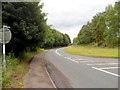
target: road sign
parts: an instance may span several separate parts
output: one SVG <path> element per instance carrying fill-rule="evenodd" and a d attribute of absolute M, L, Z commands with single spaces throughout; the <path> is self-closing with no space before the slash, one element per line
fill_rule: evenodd
<path fill-rule="evenodd" d="M 4 37 L 5 43 L 9 43 L 11 39 L 12 35 L 10 30 L 7 28 L 5 28 L 4 31 Z M 3 43 L 3 29 L 0 29 L 0 43 Z"/>
<path fill-rule="evenodd" d="M 120 37 L 120 28 L 119 31 L 117 33 L 117 37 Z"/>
<path fill-rule="evenodd" d="M 3 68 L 5 72 L 6 70 L 6 66 L 5 53 L 5 44 L 6 44 L 7 42 L 8 44 L 11 39 L 12 35 L 11 36 L 11 31 L 8 29 L 11 27 L 3 25 L 3 29 L 0 29 L 0 43 L 3 43 Z"/>

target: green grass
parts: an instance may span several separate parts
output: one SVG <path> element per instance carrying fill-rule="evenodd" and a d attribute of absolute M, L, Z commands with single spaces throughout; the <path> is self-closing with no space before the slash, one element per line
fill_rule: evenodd
<path fill-rule="evenodd" d="M 7 66 L 6 71 L 7 72 L 3 73 L 3 81 L 2 79 L 3 83 L 3 87 L 6 88 L 20 88 L 21 87 L 19 83 L 20 82 L 22 82 L 22 79 L 24 75 L 28 72 L 29 68 L 29 63 L 28 63 L 31 57 L 35 56 L 36 54 L 45 51 L 43 49 L 39 49 L 35 52 L 23 52 L 20 56 L 19 58 L 13 57 L 15 56 L 11 54 L 7 56 L 6 55 Z"/>
<path fill-rule="evenodd" d="M 82 55 L 90 56 L 101 57 L 105 57 L 118 58 L 118 48 L 117 47 L 115 48 L 106 48 L 96 47 L 90 46 L 81 45 L 77 46 L 71 46 L 64 49 L 65 52 L 73 54 Z"/>
<path fill-rule="evenodd" d="M 2 89 L 2 56 L 0 54 L 0 90 Z"/>

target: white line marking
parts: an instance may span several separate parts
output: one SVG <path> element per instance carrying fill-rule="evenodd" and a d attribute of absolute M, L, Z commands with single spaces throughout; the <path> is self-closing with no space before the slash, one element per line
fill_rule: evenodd
<path fill-rule="evenodd" d="M 103 68 L 99 68 L 102 69 L 113 69 L 120 68 L 120 67 L 107 67 Z"/>
<path fill-rule="evenodd" d="M 95 62 L 93 61 L 89 61 L 86 60 L 82 61 L 78 61 L 81 62 Z"/>
<path fill-rule="evenodd" d="M 66 59 L 67 59 L 67 57 L 63 57 Z"/>
<path fill-rule="evenodd" d="M 57 55 L 58 54 L 60 56 L 64 56 L 59 53 L 58 52 L 59 49 L 58 49 L 55 51 Z"/>
<path fill-rule="evenodd" d="M 81 63 L 82 62 L 96 62 L 96 61 L 83 59 L 74 59 L 77 61 Z"/>
<path fill-rule="evenodd" d="M 100 64 L 105 63 L 103 64 L 108 63 L 110 62 L 106 62 L 96 61 L 91 61 L 92 64 L 98 64 L 102 63 Z"/>
<path fill-rule="evenodd" d="M 79 62 L 75 60 L 70 58 L 71 57 L 66 57 L 64 58 L 74 62 L 79 63 Z"/>
<path fill-rule="evenodd" d="M 76 59 L 76 61 L 82 62 L 86 62 L 87 64 L 87 62 L 94 63 L 109 63 L 107 62 L 103 62 L 90 60 L 82 59 Z M 88 65 L 89 65 L 90 64 L 88 64 Z"/>
<path fill-rule="evenodd" d="M 104 73 L 110 74 L 114 76 L 120 77 L 120 75 L 110 72 L 104 70 L 94 67 L 92 67 L 92 68 L 102 72 L 106 72 Z"/>
<path fill-rule="evenodd" d="M 46 66 L 45 69 L 45 70 L 48 75 L 48 77 L 49 77 L 52 84 L 54 88 L 58 88 L 56 86 L 49 73 L 47 70 Z"/>
<path fill-rule="evenodd" d="M 91 65 L 108 65 L 119 64 L 117 63 L 104 63 L 100 64 L 86 64 L 90 66 Z"/>
<path fill-rule="evenodd" d="M 86 60 L 84 59 L 75 59 L 78 60 Z"/>

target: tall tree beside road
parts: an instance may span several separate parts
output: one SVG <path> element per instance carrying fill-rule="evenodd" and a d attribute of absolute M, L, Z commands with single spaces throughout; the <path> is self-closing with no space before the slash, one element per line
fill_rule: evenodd
<path fill-rule="evenodd" d="M 91 44 L 99 46 L 103 46 L 112 47 L 120 45 L 120 37 L 118 36 L 117 36 L 119 31 L 120 25 L 119 26 L 120 20 L 119 14 L 120 8 L 120 1 L 116 2 L 114 6 L 110 5 L 107 6 L 105 10 L 106 11 L 104 11 L 101 13 L 96 14 L 91 21 L 92 22 L 87 23 L 87 25 L 83 25 L 83 26 L 80 31 L 77 37 L 78 39 L 78 43 L 81 44 Z"/>
<path fill-rule="evenodd" d="M 71 44 L 71 40 L 68 34 L 64 34 L 67 36 L 68 40 L 68 44 Z"/>
<path fill-rule="evenodd" d="M 104 34 L 105 34 L 105 40 L 107 45 L 109 46 L 113 46 L 117 44 L 118 44 L 118 40 L 117 33 L 120 27 L 119 26 L 120 21 L 117 20 L 119 20 L 119 16 L 118 13 L 120 9 L 117 7 L 119 7 L 118 3 L 119 3 L 120 5 L 120 0 L 119 2 L 117 2 L 115 4 L 113 8 L 110 4 L 107 8 L 106 6 L 106 13 L 105 11 L 106 15 L 106 22 L 107 26 L 106 30 Z"/>
<path fill-rule="evenodd" d="M 79 42 L 78 37 L 77 37 L 73 39 L 73 44 L 76 44 L 74 43 L 78 44 Z"/>
<path fill-rule="evenodd" d="M 54 29 L 52 29 L 49 27 L 50 28 L 46 31 L 46 35 L 44 39 L 44 45 L 43 45 L 45 48 L 50 47 L 48 48 L 53 47 L 66 46 L 68 46 L 70 43 L 71 42 L 69 36 L 66 34 L 64 34 Z"/>
<path fill-rule="evenodd" d="M 63 42 L 62 46 L 66 46 L 69 45 L 70 41 L 69 42 L 69 38 L 67 34 L 63 34 Z"/>
<path fill-rule="evenodd" d="M 8 45 L 7 43 L 7 48 L 6 50 L 8 51 L 13 50 L 16 54 L 24 50 L 34 50 L 42 41 L 44 37 L 44 35 L 46 24 L 45 13 L 41 13 L 43 12 L 41 10 L 43 5 L 38 6 L 38 3 L 37 2 L 31 3 L 33 2 L 9 2 L 7 3 L 3 3 L 2 6 L 3 10 L 2 17 L 3 15 L 3 20 L 2 20 L 4 25 L 7 25 L 11 27 L 12 35 L 12 39 L 10 43 Z"/>

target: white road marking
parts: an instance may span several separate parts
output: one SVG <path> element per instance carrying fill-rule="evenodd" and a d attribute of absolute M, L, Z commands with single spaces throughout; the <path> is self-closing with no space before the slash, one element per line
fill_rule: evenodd
<path fill-rule="evenodd" d="M 64 58 L 74 62 L 79 63 L 79 62 L 69 57 L 66 57 Z"/>
<path fill-rule="evenodd" d="M 57 88 L 55 84 L 48 71 L 47 72 L 47 68 L 45 66 L 45 70 L 49 77 L 52 84 L 54 88 Z"/>
<path fill-rule="evenodd" d="M 83 60 L 83 61 L 86 60 L 86 59 L 75 59 L 78 60 L 82 61 Z"/>
<path fill-rule="evenodd" d="M 114 65 L 119 63 L 103 63 L 101 64 L 87 64 L 88 66 L 95 65 Z"/>
<path fill-rule="evenodd" d="M 55 51 L 57 55 L 62 56 L 64 56 L 59 53 L 58 52 L 59 49 L 58 49 Z"/>
<path fill-rule="evenodd" d="M 107 67 L 103 68 L 99 68 L 102 69 L 113 69 L 120 68 L 120 67 Z"/>
<path fill-rule="evenodd" d="M 74 62 L 79 63 L 79 62 L 69 57 L 64 57 L 64 58 Z M 64 56 L 59 53 L 58 52 L 59 49 L 58 49 L 55 51 L 57 55 L 62 56 Z"/>
<path fill-rule="evenodd" d="M 96 62 L 96 61 L 84 59 L 74 59 L 77 61 L 81 63 L 82 62 Z"/>
<path fill-rule="evenodd" d="M 95 62 L 93 61 L 89 61 L 85 60 L 83 61 L 84 60 L 78 62 Z"/>
<path fill-rule="evenodd" d="M 108 63 L 110 62 L 106 62 L 96 61 L 91 61 L 91 63 L 97 64 L 97 63 L 99 64 L 102 63 L 100 64 L 104 63 Z"/>
<path fill-rule="evenodd" d="M 101 68 L 92 67 L 92 68 L 102 72 L 106 72 L 104 73 L 110 74 L 114 76 L 120 77 L 120 75 L 110 72 L 100 69 Z"/>
<path fill-rule="evenodd" d="M 82 62 L 86 62 L 87 64 L 87 62 L 92 63 L 109 63 L 107 62 L 95 61 L 91 60 L 81 59 L 76 59 L 77 61 Z M 88 65 L 89 65 L 90 64 L 88 64 Z"/>

